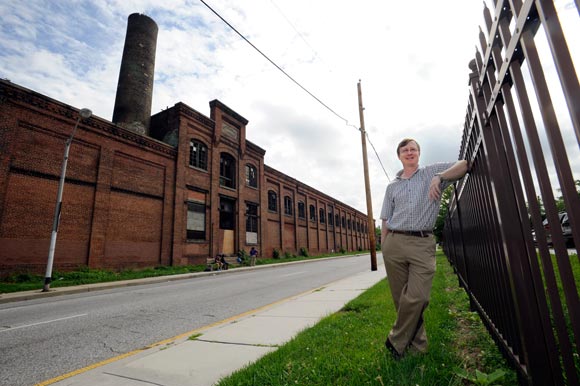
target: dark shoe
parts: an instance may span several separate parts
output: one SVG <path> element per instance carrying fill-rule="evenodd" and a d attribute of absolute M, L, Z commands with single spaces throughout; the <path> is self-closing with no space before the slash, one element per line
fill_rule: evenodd
<path fill-rule="evenodd" d="M 388 351 L 390 351 L 392 355 L 395 360 L 399 360 L 404 356 L 398 352 L 392 344 L 388 338 L 386 339 L 385 345 Z"/>

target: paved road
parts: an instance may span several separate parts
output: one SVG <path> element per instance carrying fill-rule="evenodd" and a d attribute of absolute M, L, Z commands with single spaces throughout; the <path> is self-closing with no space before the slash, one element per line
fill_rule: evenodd
<path fill-rule="evenodd" d="M 0 384 L 13 386 L 30 385 L 149 345 L 230 317 L 312 289 L 366 270 L 370 270 L 370 255 L 359 256 L 272 267 L 266 269 L 231 271 L 226 274 L 202 277 L 171 282 L 11 303 L 0 304 Z"/>

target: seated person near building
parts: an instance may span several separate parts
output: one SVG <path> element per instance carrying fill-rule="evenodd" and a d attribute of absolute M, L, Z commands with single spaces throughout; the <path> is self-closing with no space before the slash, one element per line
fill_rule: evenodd
<path fill-rule="evenodd" d="M 225 255 L 223 254 L 220 255 L 220 259 L 221 267 L 225 270 L 227 270 L 229 268 L 229 264 L 225 259 Z"/>
<path fill-rule="evenodd" d="M 214 260 L 215 263 L 217 267 L 217 270 L 221 270 L 223 265 L 222 260 L 223 259 L 222 254 L 217 254 Z"/>

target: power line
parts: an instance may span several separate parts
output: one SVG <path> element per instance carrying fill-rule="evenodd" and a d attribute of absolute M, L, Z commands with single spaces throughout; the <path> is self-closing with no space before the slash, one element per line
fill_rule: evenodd
<path fill-rule="evenodd" d="M 269 0 L 272 4 L 279 12 L 287 22 L 294 30 L 296 33 L 302 40 L 312 51 L 314 53 L 314 57 L 320 60 L 326 67 L 327 65 L 318 54 L 317 52 L 309 43 L 284 13 L 275 3 L 273 0 Z"/>
<path fill-rule="evenodd" d="M 237 34 L 253 48 L 294 83 L 318 102 L 333 114 L 340 119 L 344 121 L 347 126 L 350 126 L 357 130 L 361 130 L 354 125 L 349 123 L 349 121 L 337 113 L 331 108 L 298 82 L 283 69 L 272 60 L 252 43 L 210 6 L 203 0 L 199 0 L 202 3 L 220 19 Z M 381 166 L 390 182 L 390 179 L 380 160 L 377 153 L 368 136 L 368 133 L 365 133 L 374 150 L 377 157 Z"/>
<path fill-rule="evenodd" d="M 348 120 L 343 117 L 337 113 L 307 89 L 303 86 L 272 60 L 260 50 L 252 43 L 245 37 L 219 14 L 207 4 L 204 0 L 199 0 L 209 9 L 226 24 L 243 39 L 249 44 L 266 59 L 287 77 L 293 82 L 307 93 L 322 105 L 336 116 L 344 121 L 348 123 Z"/>
<path fill-rule="evenodd" d="M 369 143 L 370 143 L 379 162 L 386 176 L 390 183 L 391 180 L 381 161 L 379 156 L 373 144 L 372 143 L 368 134 L 369 133 L 365 131 L 365 133 Z"/>

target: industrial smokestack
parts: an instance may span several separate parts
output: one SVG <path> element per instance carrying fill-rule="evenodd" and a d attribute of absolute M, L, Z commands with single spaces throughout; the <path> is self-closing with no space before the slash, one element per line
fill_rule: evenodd
<path fill-rule="evenodd" d="M 152 19 L 145 15 L 134 13 L 128 17 L 127 31 L 120 70 L 112 121 L 121 126 L 143 135 L 148 135 L 150 122 L 154 75 L 156 43 L 158 31 L 158 26 Z"/>

